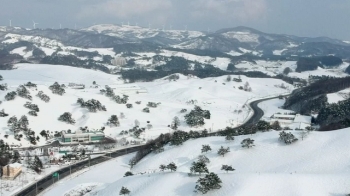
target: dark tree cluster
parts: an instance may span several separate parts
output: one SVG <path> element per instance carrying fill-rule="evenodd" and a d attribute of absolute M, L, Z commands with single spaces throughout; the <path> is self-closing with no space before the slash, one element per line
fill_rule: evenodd
<path fill-rule="evenodd" d="M 326 94 L 334 93 L 350 87 L 350 77 L 338 78 L 326 77 L 313 83 L 306 87 L 299 89 L 295 90 L 286 100 L 284 107 L 286 109 L 291 109 L 296 112 L 303 114 L 311 114 L 311 110 L 314 112 L 318 112 L 327 105 L 327 99 Z"/>
<path fill-rule="evenodd" d="M 155 139 L 147 142 L 136 154 L 129 162 L 129 165 L 132 167 L 138 163 L 141 159 L 157 149 L 161 148 L 165 145 L 170 142 L 171 136 L 170 134 L 162 134 Z"/>
<path fill-rule="evenodd" d="M 50 56 L 47 56 L 43 58 L 40 62 L 42 64 L 49 64 L 62 65 L 66 65 L 74 67 L 78 67 L 90 69 L 99 70 L 106 73 L 110 73 L 110 70 L 105 66 L 101 64 L 95 62 L 94 60 L 90 59 L 86 60 L 82 60 L 77 57 L 73 55 L 60 55 L 56 53 L 54 53 Z"/>
<path fill-rule="evenodd" d="M 30 103 L 32 102 L 26 102 L 24 105 L 24 107 L 29 109 L 31 110 L 27 113 L 32 116 L 37 116 L 37 112 L 39 112 L 39 107 L 35 104 Z"/>
<path fill-rule="evenodd" d="M 150 109 L 147 107 L 142 110 L 142 111 L 146 113 L 150 113 Z"/>
<path fill-rule="evenodd" d="M 29 88 L 36 88 L 37 86 L 37 85 L 29 81 L 30 82 L 28 82 L 25 84 L 23 85 Z"/>
<path fill-rule="evenodd" d="M 72 118 L 72 114 L 68 112 L 66 112 L 62 114 L 58 119 L 60 121 L 65 122 L 69 124 L 75 124 L 75 120 Z"/>
<path fill-rule="evenodd" d="M 160 106 L 160 103 L 150 102 L 148 102 L 147 106 L 152 108 L 156 108 L 159 104 Z"/>
<path fill-rule="evenodd" d="M 281 132 L 280 132 L 279 136 L 279 140 L 284 142 L 286 144 L 290 144 L 296 142 L 298 140 L 293 134 L 289 132 L 290 133 L 287 133 L 283 131 Z"/>
<path fill-rule="evenodd" d="M 228 165 L 222 165 L 221 170 L 223 170 L 227 172 L 228 173 L 230 171 L 234 171 L 235 170 L 232 166 Z"/>
<path fill-rule="evenodd" d="M 204 119 L 210 119 L 210 111 L 208 110 L 202 110 L 199 106 L 195 106 L 195 107 L 190 113 L 185 115 L 185 119 L 187 124 L 192 127 L 199 126 L 201 126 L 205 124 Z"/>
<path fill-rule="evenodd" d="M 162 172 L 166 170 L 170 170 L 172 172 L 177 170 L 177 167 L 175 163 L 173 162 L 172 162 L 167 165 L 161 164 L 159 167 L 159 168 Z"/>
<path fill-rule="evenodd" d="M 50 97 L 47 95 L 42 92 L 44 91 L 39 91 L 37 95 L 36 96 L 40 98 L 42 101 L 46 102 L 46 103 L 50 101 Z"/>
<path fill-rule="evenodd" d="M 17 89 L 17 95 L 23 98 L 27 99 L 32 100 L 32 96 L 31 96 L 29 91 L 24 85 L 20 85 Z"/>
<path fill-rule="evenodd" d="M 4 117 L 8 116 L 7 112 L 6 114 L 3 108 L 0 112 L 0 117 Z"/>
<path fill-rule="evenodd" d="M 65 91 L 63 84 L 61 86 L 59 83 L 55 82 L 53 85 L 49 86 L 49 88 L 52 92 L 54 94 L 62 95 L 66 92 Z"/>
<path fill-rule="evenodd" d="M 243 140 L 242 139 L 241 146 L 244 148 L 250 148 L 256 145 L 254 145 L 254 140 L 250 139 L 251 138 L 247 138 Z"/>
<path fill-rule="evenodd" d="M 326 106 L 321 109 L 316 119 L 316 122 L 322 126 L 320 127 L 325 127 L 325 126 L 338 123 L 341 124 L 346 124 L 346 120 L 350 118 L 350 99 L 346 99 L 348 100 L 341 101 L 337 103 L 333 103 Z"/>
<path fill-rule="evenodd" d="M 296 72 L 310 71 L 315 70 L 319 67 L 323 67 L 322 66 L 318 60 L 313 58 L 308 58 L 302 57 L 304 58 L 300 58 L 297 62 L 297 65 Z"/>
<path fill-rule="evenodd" d="M 197 184 L 195 187 L 197 193 L 198 192 L 202 192 L 200 193 L 205 194 L 209 191 L 215 189 L 220 189 L 221 187 L 221 185 L 220 185 L 222 182 L 220 178 L 219 178 L 217 174 L 211 172 L 211 173 L 205 175 L 205 177 L 201 178 L 198 179 Z"/>
<path fill-rule="evenodd" d="M 80 104 L 81 107 L 86 108 L 90 111 L 89 112 L 106 111 L 106 107 L 103 105 L 97 100 L 93 99 L 86 101 L 85 102 L 82 98 L 78 98 L 77 103 Z"/>
<path fill-rule="evenodd" d="M 7 84 L 0 84 L 0 90 L 4 91 L 8 89 L 7 86 Z"/>
<path fill-rule="evenodd" d="M 217 153 L 219 153 L 217 154 L 224 157 L 226 153 L 227 154 L 229 151 L 230 153 L 230 148 L 229 147 L 225 148 L 222 146 L 221 146 Z"/>
<path fill-rule="evenodd" d="M 43 170 L 43 165 L 41 160 L 40 160 L 38 156 L 34 156 L 34 161 L 30 164 L 30 168 L 34 170 L 35 172 L 40 173 L 41 173 L 42 168 Z"/>
<path fill-rule="evenodd" d="M 39 107 L 37 105 L 30 102 L 26 102 L 24 105 L 24 107 L 34 111 L 39 112 Z"/>
<path fill-rule="evenodd" d="M 112 126 L 116 126 L 116 127 L 120 125 L 119 120 L 117 116 L 118 115 L 113 115 L 108 119 L 107 124 L 108 125 L 112 127 Z"/>
<path fill-rule="evenodd" d="M 205 162 L 199 161 L 197 162 L 192 162 L 192 166 L 190 167 L 190 171 L 192 174 L 199 173 L 200 176 L 203 173 L 209 173 L 209 171 Z"/>
<path fill-rule="evenodd" d="M 101 89 L 100 92 L 105 95 L 105 96 L 110 98 L 114 101 L 119 104 L 126 104 L 128 102 L 129 98 L 129 96 L 125 95 L 124 94 L 121 98 L 119 95 L 115 95 L 114 90 L 110 87 L 107 85 L 106 84 L 105 89 Z"/>

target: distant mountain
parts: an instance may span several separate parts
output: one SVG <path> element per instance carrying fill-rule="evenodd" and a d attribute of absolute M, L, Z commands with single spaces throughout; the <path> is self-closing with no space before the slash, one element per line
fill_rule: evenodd
<path fill-rule="evenodd" d="M 137 26 L 125 25 L 120 26 L 116 25 L 106 24 L 99 25 L 95 25 L 81 30 L 81 31 L 90 32 L 107 35 L 130 41 L 137 41 L 142 40 L 146 41 L 153 42 L 160 45 L 171 45 L 181 43 L 189 40 L 195 38 L 206 35 L 203 33 L 198 31 L 176 30 L 169 30 L 155 29 L 145 28 Z"/>
<path fill-rule="evenodd" d="M 39 62 L 46 56 L 56 55 L 63 56 L 75 56 L 86 64 L 96 63 L 101 64 L 110 65 L 110 60 L 117 54 L 132 58 L 133 53 L 140 53 L 144 52 L 157 53 L 163 49 L 176 51 L 180 51 L 201 56 L 220 57 L 233 58 L 237 61 L 253 59 L 279 60 L 288 59 L 295 59 L 302 56 L 321 56 L 334 55 L 344 59 L 350 59 L 350 42 L 343 41 L 326 37 L 322 37 L 312 38 L 289 35 L 265 33 L 251 28 L 241 26 L 239 27 L 222 29 L 210 34 L 198 31 L 176 30 L 168 30 L 145 28 L 137 26 L 123 25 L 101 24 L 78 30 L 68 29 L 29 29 L 17 27 L 0 27 L 0 52 L 3 56 L 0 60 L 0 64 L 5 64 L 14 63 L 22 61 L 35 62 Z"/>
<path fill-rule="evenodd" d="M 245 53 L 251 53 L 257 55 L 295 55 L 299 56 L 308 55 L 330 55 L 330 54 L 339 56 L 343 58 L 350 58 L 350 43 L 325 37 L 311 38 L 279 34 L 272 34 L 264 33 L 254 29 L 240 26 L 233 28 L 223 29 L 209 35 L 192 39 L 177 45 L 174 47 L 185 49 L 191 49 L 212 50 L 230 53 L 234 53 L 237 55 Z"/>

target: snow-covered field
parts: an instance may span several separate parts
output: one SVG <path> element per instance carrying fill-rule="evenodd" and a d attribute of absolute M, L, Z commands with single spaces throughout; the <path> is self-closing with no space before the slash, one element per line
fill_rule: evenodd
<path fill-rule="evenodd" d="M 139 121 L 141 127 L 146 127 L 148 120 L 153 127 L 145 132 L 141 138 L 150 139 L 155 137 L 162 133 L 166 133 L 170 131 L 168 127 L 174 117 L 179 116 L 181 123 L 180 129 L 187 131 L 191 129 L 221 129 L 227 126 L 236 126 L 246 120 L 249 112 L 247 107 L 243 107 L 249 99 L 286 93 L 290 90 L 277 87 L 283 83 L 292 90 L 292 86 L 280 80 L 240 77 L 244 80 L 240 83 L 234 82 L 226 82 L 226 76 L 206 79 L 191 78 L 181 75 L 179 80 L 175 81 L 160 79 L 153 82 L 124 84 L 119 75 L 111 75 L 96 71 L 66 66 L 52 65 L 18 64 L 17 69 L 8 71 L 0 71 L 0 75 L 4 77 L 3 83 L 7 83 L 9 88 L 6 92 L 1 90 L 0 95 L 2 103 L 0 108 L 5 110 L 9 117 L 0 118 L 0 137 L 10 144 L 22 144 L 22 146 L 30 146 L 28 141 L 16 141 L 7 126 L 7 119 L 14 115 L 18 118 L 23 115 L 28 116 L 30 128 L 38 135 L 42 130 L 59 131 L 70 129 L 74 131 L 81 127 L 87 126 L 91 129 L 98 129 L 105 125 L 109 117 L 115 113 L 120 118 L 120 113 L 124 113 L 125 119 L 120 119 L 120 127 L 106 127 L 105 134 L 115 138 L 123 130 L 127 130 L 133 127 L 135 120 Z M 29 100 L 17 96 L 15 100 L 7 101 L 3 98 L 8 92 L 16 90 L 18 86 L 30 81 L 38 85 L 37 89 L 29 89 L 33 98 L 31 102 L 38 105 L 40 110 L 37 117 L 29 116 L 28 115 L 29 110 L 22 106 Z M 205 126 L 198 128 L 189 128 L 184 121 L 184 113 L 180 113 L 180 109 L 187 109 L 188 113 L 193 107 L 197 105 L 211 112 L 211 119 L 206 121 Z M 129 103 L 133 104 L 133 108 L 129 109 L 123 104 L 118 104 L 101 94 L 99 90 L 106 85 L 112 87 L 117 95 L 129 94 Z M 93 98 L 98 100 L 108 108 L 106 112 L 91 113 L 81 107 L 76 103 L 78 98 L 86 100 Z M 66 93 L 62 96 L 52 94 L 48 87 L 56 81 L 67 86 L 70 82 L 87 85 L 85 89 L 81 90 L 66 88 Z M 65 112 L 70 112 L 76 121 L 75 125 L 67 124 L 56 119 Z M 41 90 L 51 98 L 50 102 L 46 103 L 34 96 Z M 141 110 L 146 107 L 148 102 L 162 103 L 156 108 L 150 108 L 150 113 L 145 113 Z M 252 92 L 238 90 L 239 86 L 243 86 L 247 81 L 250 85 Z M 93 81 L 100 85 L 100 88 L 90 88 Z M 39 144 L 44 144 L 45 140 L 41 138 Z M 10 135 L 7 139 L 3 137 L 6 134 Z M 241 113 L 233 112 L 242 109 Z M 141 104 L 134 103 L 141 100 Z"/>
<path fill-rule="evenodd" d="M 201 146 L 208 143 L 213 150 L 205 154 L 210 160 L 208 167 L 209 171 L 217 173 L 222 181 L 222 189 L 211 191 L 206 195 L 218 196 L 229 195 L 252 196 L 256 195 L 269 196 L 296 196 L 314 196 L 344 195 L 350 193 L 350 171 L 349 167 L 350 157 L 349 128 L 332 132 L 313 132 L 301 141 L 298 131 L 292 132 L 300 139 L 296 143 L 289 145 L 282 144 L 278 139 L 279 132 L 274 131 L 244 136 L 235 137 L 235 141 L 231 142 L 225 141 L 224 137 L 213 137 L 191 140 L 186 142 L 181 146 L 167 146 L 164 152 L 147 156 L 132 169 L 132 173 L 147 172 L 143 175 L 136 175 L 129 177 L 121 177 L 128 170 L 127 163 L 130 155 L 112 160 L 98 166 L 94 169 L 68 181 L 64 180 L 44 195 L 61 195 L 74 189 L 85 183 L 100 184 L 87 195 L 119 195 L 119 191 L 123 185 L 128 188 L 133 196 L 164 195 L 170 196 L 187 195 L 202 195 L 193 192 L 198 176 L 188 177 L 190 165 L 201 153 Z M 173 161 L 178 167 L 177 172 L 160 172 L 158 168 L 160 164 L 167 164 Z M 255 147 L 246 150 L 240 146 L 240 142 L 247 137 L 255 140 Z M 217 155 L 217 151 L 221 146 L 230 147 L 230 152 L 224 157 Z M 220 170 L 223 164 L 232 165 L 235 171 L 227 173 Z"/>

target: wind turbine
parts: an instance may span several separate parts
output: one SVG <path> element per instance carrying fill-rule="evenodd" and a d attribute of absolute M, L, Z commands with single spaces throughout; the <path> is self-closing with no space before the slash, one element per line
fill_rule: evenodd
<path fill-rule="evenodd" d="M 40 23 L 35 23 L 33 20 L 33 28 L 36 29 L 36 25 Z"/>
<path fill-rule="evenodd" d="M 149 23 L 149 30 L 151 27 L 151 23 Z"/>
<path fill-rule="evenodd" d="M 129 20 L 128 22 L 128 26 L 130 26 Z"/>
<path fill-rule="evenodd" d="M 60 28 L 61 30 L 62 26 L 60 23 Z"/>
<path fill-rule="evenodd" d="M 12 27 L 12 20 L 10 18 L 9 23 L 10 27 Z"/>

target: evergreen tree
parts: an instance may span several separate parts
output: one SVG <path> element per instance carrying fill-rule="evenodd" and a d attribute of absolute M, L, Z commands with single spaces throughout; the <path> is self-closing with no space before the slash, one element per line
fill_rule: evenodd
<path fill-rule="evenodd" d="M 283 131 L 281 132 L 280 132 L 279 136 L 279 140 L 284 142 L 286 144 L 290 144 L 296 142 L 298 140 L 293 134 L 289 132 L 290 133 L 287 133 Z"/>
<path fill-rule="evenodd" d="M 211 145 L 202 145 L 202 147 L 201 152 L 204 153 L 205 153 L 212 150 L 210 146 Z"/>
<path fill-rule="evenodd" d="M 183 142 L 187 141 L 189 138 L 189 134 L 187 132 L 181 131 L 175 131 L 172 136 L 170 142 L 171 145 L 175 145 L 178 146 L 183 144 Z"/>
<path fill-rule="evenodd" d="M 226 79 L 227 82 L 230 82 L 231 80 L 232 79 L 230 75 L 228 75 Z"/>
<path fill-rule="evenodd" d="M 0 90 L 4 91 L 8 89 L 7 86 L 7 84 L 0 84 Z"/>
<path fill-rule="evenodd" d="M 28 116 L 22 115 L 20 119 L 18 121 L 19 126 L 21 130 L 27 130 L 29 125 L 29 122 L 27 117 Z"/>
<path fill-rule="evenodd" d="M 197 192 L 202 192 L 200 193 L 205 194 L 209 191 L 215 189 L 220 189 L 221 187 L 221 185 L 220 185 L 222 182 L 220 178 L 219 178 L 217 174 L 210 172 L 212 173 L 210 173 L 204 176 L 206 177 L 200 178 L 198 179 L 197 184 L 195 187 L 195 188 Z"/>
<path fill-rule="evenodd" d="M 3 108 L 0 112 L 0 117 L 4 117 L 8 116 L 7 112 L 6 114 Z"/>
<path fill-rule="evenodd" d="M 159 167 L 159 168 L 163 173 L 166 168 L 167 170 L 167 166 L 163 164 L 162 163 Z"/>
<path fill-rule="evenodd" d="M 58 119 L 60 121 L 61 121 L 71 124 L 75 124 L 75 120 L 72 118 L 72 114 L 68 112 L 66 112 L 62 114 Z"/>
<path fill-rule="evenodd" d="M 31 168 L 38 173 L 40 173 L 42 168 L 43 168 L 43 166 L 42 162 L 39 158 L 38 156 L 34 156 L 34 160 L 30 165 Z"/>
<path fill-rule="evenodd" d="M 124 187 L 122 187 L 119 193 L 119 195 L 129 195 L 130 191 L 128 188 Z"/>
<path fill-rule="evenodd" d="M 42 101 L 46 102 L 46 103 L 50 101 L 50 97 L 47 95 L 42 92 L 44 91 L 39 91 L 37 95 L 36 96 L 40 98 Z"/>
<path fill-rule="evenodd" d="M 226 135 L 225 140 L 230 141 L 234 141 L 234 136 L 231 135 L 231 134 L 227 134 L 229 135 Z"/>
<path fill-rule="evenodd" d="M 230 171 L 234 171 L 235 170 L 232 166 L 226 165 L 222 165 L 221 170 L 223 170 L 227 172 Z"/>
<path fill-rule="evenodd" d="M 117 126 L 116 127 L 120 125 L 117 115 L 112 115 L 108 120 L 107 125 L 113 126 Z"/>
<path fill-rule="evenodd" d="M 254 144 L 254 140 L 250 139 L 251 138 L 248 138 L 244 139 L 241 143 L 242 147 L 245 148 L 249 148 L 255 146 Z"/>
<path fill-rule="evenodd" d="M 32 100 L 32 96 L 31 96 L 29 91 L 24 85 L 20 85 L 17 89 L 17 95 L 23 98 L 25 98 L 31 100 Z"/>
<path fill-rule="evenodd" d="M 195 106 L 195 107 L 190 113 L 185 115 L 185 119 L 187 124 L 192 127 L 201 126 L 205 124 L 204 119 L 210 119 L 210 112 L 207 110 L 202 110 L 199 106 Z"/>
<path fill-rule="evenodd" d="M 282 130 L 282 129 L 279 122 L 277 121 L 273 122 L 273 124 L 271 125 L 271 129 L 278 131 Z"/>
<path fill-rule="evenodd" d="M 56 81 L 53 85 L 49 86 L 49 88 L 52 92 L 54 94 L 63 95 L 65 92 L 64 86 L 63 85 L 59 85 Z"/>
<path fill-rule="evenodd" d="M 205 163 L 204 162 L 200 162 L 201 161 L 197 162 L 193 162 L 191 167 L 190 168 L 191 173 L 199 173 L 200 176 L 201 174 L 202 173 L 209 173 L 209 171 Z"/>
<path fill-rule="evenodd" d="M 173 130 L 177 130 L 180 124 L 180 121 L 178 117 L 176 115 L 173 119 L 171 126 L 171 127 Z"/>
<path fill-rule="evenodd" d="M 15 133 L 19 131 L 20 131 L 20 129 L 18 121 L 16 116 L 12 116 L 12 118 L 11 116 L 7 122 L 7 124 L 10 130 Z"/>
<path fill-rule="evenodd" d="M 177 170 L 177 167 L 175 163 L 173 162 L 172 162 L 167 165 L 167 169 L 168 169 L 172 172 Z"/>
<path fill-rule="evenodd" d="M 259 121 L 258 121 L 257 125 L 257 129 L 260 131 L 268 131 L 270 128 L 270 124 L 268 122 L 261 120 Z"/>
<path fill-rule="evenodd" d="M 208 164 L 206 163 L 210 163 L 209 157 L 208 159 L 205 155 L 199 155 L 198 158 L 198 162 L 202 162 Z"/>
<path fill-rule="evenodd" d="M 124 177 L 133 176 L 133 173 L 131 171 L 127 171 L 124 175 Z"/>
<path fill-rule="evenodd" d="M 5 96 L 5 98 L 7 101 L 14 100 L 17 94 L 15 91 L 14 91 L 7 93 Z"/>
<path fill-rule="evenodd" d="M 225 148 L 222 146 L 221 147 L 218 151 L 218 154 L 224 157 L 225 154 L 229 152 L 230 152 L 229 147 Z"/>

